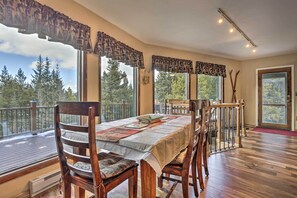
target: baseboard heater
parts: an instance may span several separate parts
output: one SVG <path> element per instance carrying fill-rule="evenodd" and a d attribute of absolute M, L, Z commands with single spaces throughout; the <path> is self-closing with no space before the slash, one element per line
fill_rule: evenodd
<path fill-rule="evenodd" d="M 41 193 L 58 184 L 61 176 L 60 175 L 60 170 L 55 170 L 32 180 L 29 182 L 30 192 L 30 197 L 33 197 Z"/>

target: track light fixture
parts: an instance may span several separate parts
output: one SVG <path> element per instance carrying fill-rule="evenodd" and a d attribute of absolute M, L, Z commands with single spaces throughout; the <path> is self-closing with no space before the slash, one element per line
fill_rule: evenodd
<path fill-rule="evenodd" d="M 234 28 L 235 29 L 246 39 L 248 43 L 244 46 L 247 48 L 251 47 L 252 46 L 253 46 L 253 50 L 251 51 L 256 52 L 256 49 L 254 48 L 258 47 L 242 30 L 224 11 L 220 8 L 219 7 L 218 11 L 221 15 L 222 16 L 218 21 L 219 24 L 223 23 L 223 18 L 230 23 L 232 27 L 229 30 L 230 33 L 234 32 Z"/>

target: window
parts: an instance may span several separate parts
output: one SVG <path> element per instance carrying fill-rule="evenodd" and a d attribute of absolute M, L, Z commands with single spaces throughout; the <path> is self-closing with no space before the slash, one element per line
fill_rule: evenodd
<path fill-rule="evenodd" d="M 57 100 L 74 101 L 79 100 L 78 93 L 79 92 L 77 84 L 78 80 L 78 65 L 77 63 L 78 51 L 70 46 L 55 42 L 50 42 L 46 40 L 38 38 L 37 34 L 20 34 L 17 29 L 7 27 L 0 24 L 0 127 L 0 150 L 2 158 L 0 165 L 0 174 L 20 168 L 56 155 L 56 148 L 52 131 L 48 132 L 53 129 L 53 108 Z M 46 132 L 33 137 L 30 133 L 36 133 L 39 132 Z M 10 140 L 10 136 L 15 137 Z"/>
<path fill-rule="evenodd" d="M 124 64 L 119 62 L 105 57 L 101 57 L 101 111 L 101 122 L 105 122 L 136 116 L 137 112 L 137 69 Z"/>
<path fill-rule="evenodd" d="M 165 99 L 188 99 L 189 97 L 188 91 L 189 89 L 189 82 L 188 78 L 189 74 L 181 73 L 173 73 L 155 70 L 154 75 L 154 95 L 155 113 L 164 113 L 164 105 Z"/>
<path fill-rule="evenodd" d="M 198 74 L 197 77 L 198 78 L 197 83 L 197 98 L 200 99 L 206 99 L 218 101 L 216 100 L 222 100 L 222 96 L 223 78 L 220 76 L 213 76 L 201 74 Z"/>

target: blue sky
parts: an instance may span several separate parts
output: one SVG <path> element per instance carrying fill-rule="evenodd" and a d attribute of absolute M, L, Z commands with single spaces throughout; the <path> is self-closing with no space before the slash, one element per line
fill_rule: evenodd
<path fill-rule="evenodd" d="M 3 68 L 5 64 L 10 74 L 15 75 L 18 69 L 22 68 L 27 77 L 27 81 L 31 81 L 31 75 L 36 67 L 35 66 L 36 61 L 39 55 L 42 55 L 43 58 L 48 57 L 50 61 L 53 68 L 59 63 L 61 75 L 65 86 L 65 88 L 71 87 L 75 92 L 77 89 L 76 80 L 77 72 L 76 74 L 77 51 L 73 47 L 66 45 L 60 43 L 50 42 L 44 39 L 39 39 L 36 34 L 31 35 L 21 34 L 17 32 L 17 29 L 13 28 L 9 28 L 5 26 L 0 24 L 0 70 L 4 69 Z"/>

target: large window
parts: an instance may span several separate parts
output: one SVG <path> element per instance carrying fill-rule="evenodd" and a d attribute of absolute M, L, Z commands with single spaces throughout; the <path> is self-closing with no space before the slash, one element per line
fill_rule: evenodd
<path fill-rule="evenodd" d="M 4 110 L 6 109 L 28 107 L 33 104 L 29 101 L 35 101 L 37 107 L 36 130 L 42 131 L 46 128 L 53 128 L 52 123 L 53 119 L 52 115 L 53 107 L 56 101 L 71 101 L 78 100 L 77 77 L 77 51 L 72 47 L 60 43 L 50 42 L 46 40 L 38 38 L 36 34 L 28 35 L 18 33 L 16 29 L 0 25 L 0 64 L 1 68 L 0 85 L 0 108 L 6 108 L 1 110 L 0 122 L 1 126 L 0 136 L 7 136 L 17 133 L 29 131 L 32 126 L 29 115 L 28 110 L 24 111 L 18 110 Z"/>
<path fill-rule="evenodd" d="M 155 108 L 154 108 L 156 113 L 164 113 L 165 98 L 166 99 L 188 99 L 189 97 L 188 91 L 189 89 L 189 82 L 188 78 L 189 74 L 181 73 L 173 73 L 155 70 L 154 73 L 154 100 Z"/>
<path fill-rule="evenodd" d="M 218 100 L 222 100 L 222 96 L 223 78 L 220 76 L 213 76 L 201 74 L 198 74 L 197 77 L 198 78 L 197 83 L 197 98 L 200 99 L 207 99 L 216 101 Z"/>
<path fill-rule="evenodd" d="M 114 60 L 105 57 L 101 57 L 101 112 L 101 122 L 106 122 L 134 116 L 136 116 L 137 112 L 137 78 L 137 69 Z"/>
<path fill-rule="evenodd" d="M 37 34 L 20 34 L 17 29 L 7 27 L 0 24 L 0 151 L 2 158 L 0 165 L 0 174 L 7 172 L 47 159 L 56 155 L 56 147 L 52 130 L 54 126 L 53 123 L 53 111 L 56 101 L 75 101 L 79 100 L 78 93 L 79 92 L 77 84 L 78 80 L 78 68 L 77 59 L 78 51 L 70 46 L 55 42 L 50 42 L 44 39 L 39 39 Z M 39 132 L 46 132 L 32 137 L 31 133 L 37 133 Z"/>

